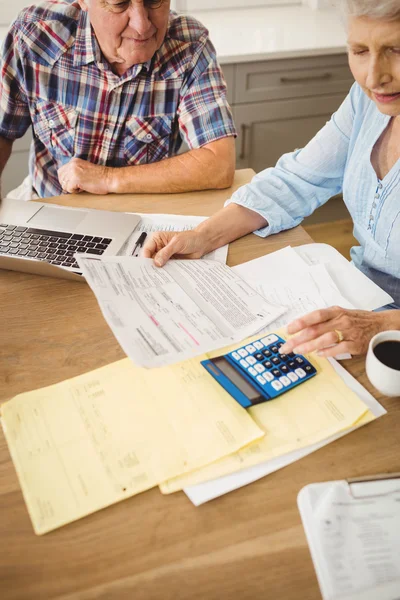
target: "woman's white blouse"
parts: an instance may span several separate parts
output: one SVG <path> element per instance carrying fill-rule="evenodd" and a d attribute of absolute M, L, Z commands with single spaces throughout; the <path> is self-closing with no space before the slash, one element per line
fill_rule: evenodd
<path fill-rule="evenodd" d="M 390 121 L 390 117 L 382 114 L 357 84 L 353 84 L 349 94 L 332 118 L 303 149 L 282 156 L 275 167 L 266 169 L 255 176 L 251 183 L 239 189 L 227 203 L 234 202 L 257 212 L 269 222 L 268 226 L 256 232 L 259 236 L 266 236 L 295 226 L 333 196 L 342 192 L 344 200 L 354 222 L 354 235 L 360 245 L 351 249 L 351 257 L 355 265 L 389 293 L 400 308 L 400 158 L 383 180 L 379 180 L 371 163 L 371 151 Z"/>

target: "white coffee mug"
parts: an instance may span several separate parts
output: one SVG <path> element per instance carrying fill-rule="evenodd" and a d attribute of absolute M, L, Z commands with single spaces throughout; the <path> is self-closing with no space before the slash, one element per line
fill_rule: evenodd
<path fill-rule="evenodd" d="M 400 342 L 400 331 L 392 330 L 394 331 L 385 331 L 377 334 L 370 340 L 366 361 L 366 371 L 368 378 L 373 386 L 384 395 L 393 397 L 400 396 L 400 370 L 395 369 L 388 366 L 378 359 L 374 352 L 374 348 L 379 344 L 386 341 L 393 341 Z"/>

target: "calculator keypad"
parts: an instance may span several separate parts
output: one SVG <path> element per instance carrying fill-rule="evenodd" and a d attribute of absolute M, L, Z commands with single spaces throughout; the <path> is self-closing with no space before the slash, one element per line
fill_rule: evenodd
<path fill-rule="evenodd" d="M 275 334 L 271 334 L 225 355 L 228 360 L 241 372 L 245 374 L 267 399 L 275 397 L 310 378 L 316 374 L 316 369 L 304 356 L 292 353 L 286 354 L 279 354 L 279 348 L 286 342 Z"/>

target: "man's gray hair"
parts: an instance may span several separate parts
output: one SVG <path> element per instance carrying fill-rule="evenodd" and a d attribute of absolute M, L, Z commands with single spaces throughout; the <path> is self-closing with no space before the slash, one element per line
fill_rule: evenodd
<path fill-rule="evenodd" d="M 367 17 L 375 19 L 390 20 L 400 19 L 400 4 L 399 0 L 337 0 L 337 4 L 338 4 L 345 17 L 353 16 L 356 17 Z"/>

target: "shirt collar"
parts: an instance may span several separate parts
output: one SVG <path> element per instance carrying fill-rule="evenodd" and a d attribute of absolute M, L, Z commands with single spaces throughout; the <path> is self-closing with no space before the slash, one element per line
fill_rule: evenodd
<path fill-rule="evenodd" d="M 74 56 L 74 66 L 86 65 L 100 59 L 100 52 L 95 35 L 93 31 L 86 11 L 81 10 L 80 17 L 78 23 L 75 41 Z"/>

